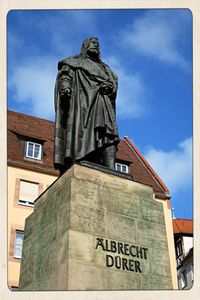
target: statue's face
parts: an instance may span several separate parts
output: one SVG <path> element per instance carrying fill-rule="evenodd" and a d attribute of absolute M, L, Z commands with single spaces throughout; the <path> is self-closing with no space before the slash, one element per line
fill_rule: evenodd
<path fill-rule="evenodd" d="M 89 41 L 89 43 L 87 49 L 87 53 L 90 54 L 99 54 L 99 44 L 97 39 L 93 38 Z"/>

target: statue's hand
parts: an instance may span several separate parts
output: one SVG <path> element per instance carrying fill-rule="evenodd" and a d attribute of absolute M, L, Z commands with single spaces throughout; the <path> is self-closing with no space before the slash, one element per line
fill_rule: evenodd
<path fill-rule="evenodd" d="M 113 84 L 108 82 L 105 82 L 101 84 L 100 89 L 103 95 L 104 94 L 109 95 L 111 93 L 112 93 L 113 88 Z"/>
<path fill-rule="evenodd" d="M 63 88 L 60 90 L 60 94 L 61 98 L 65 98 L 66 96 L 66 98 L 70 98 L 72 93 L 72 92 L 71 88 L 67 87 L 68 88 Z"/>

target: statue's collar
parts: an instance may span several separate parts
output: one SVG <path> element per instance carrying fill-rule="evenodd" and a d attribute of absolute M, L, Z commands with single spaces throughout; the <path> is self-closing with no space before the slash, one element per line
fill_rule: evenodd
<path fill-rule="evenodd" d="M 105 70 L 101 63 L 93 60 L 92 61 L 90 57 L 86 58 L 78 57 L 79 58 L 73 57 L 69 57 L 60 62 L 60 66 L 66 64 L 70 66 L 75 69 L 82 69 L 93 75 L 99 76 L 100 77 L 105 80 L 109 79 L 108 78 L 107 73 L 106 75 Z"/>

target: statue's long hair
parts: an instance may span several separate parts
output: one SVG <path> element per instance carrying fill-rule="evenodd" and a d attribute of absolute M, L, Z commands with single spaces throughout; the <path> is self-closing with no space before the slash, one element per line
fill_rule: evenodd
<path fill-rule="evenodd" d="M 98 38 L 96 37 L 90 37 L 86 38 L 83 42 L 81 47 L 80 54 L 73 57 L 78 58 L 85 58 L 89 57 L 87 51 L 87 49 L 89 45 L 91 40 L 93 39 L 97 40 L 97 41 L 99 45 Z M 100 51 L 98 48 L 98 56 L 97 58 L 99 62 L 103 62 L 101 60 Z"/>

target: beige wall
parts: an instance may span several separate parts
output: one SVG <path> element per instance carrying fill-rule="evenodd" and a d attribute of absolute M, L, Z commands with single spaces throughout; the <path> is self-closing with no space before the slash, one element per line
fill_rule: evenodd
<path fill-rule="evenodd" d="M 171 208 L 169 208 L 169 203 L 168 201 L 156 199 L 156 201 L 161 202 L 163 205 L 165 220 L 166 229 L 168 245 L 170 260 L 171 273 L 172 275 L 173 289 L 178 289 L 177 277 L 176 260 L 175 254 L 174 239 L 173 228 L 172 221 L 172 217 Z"/>
<path fill-rule="evenodd" d="M 33 212 L 33 208 L 26 206 L 18 204 L 19 190 L 19 185 L 20 179 L 29 181 L 34 182 L 39 184 L 39 194 L 41 194 L 48 186 L 54 182 L 57 177 L 52 175 L 44 174 L 28 170 L 17 168 L 12 166 L 8 166 L 8 194 L 7 192 L 8 198 L 8 286 L 18 286 L 19 275 L 20 269 L 20 259 L 14 258 L 13 255 L 14 248 L 15 234 L 16 230 L 24 230 L 25 219 Z"/>

